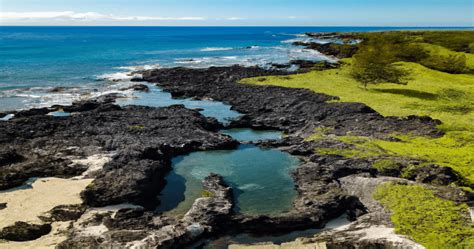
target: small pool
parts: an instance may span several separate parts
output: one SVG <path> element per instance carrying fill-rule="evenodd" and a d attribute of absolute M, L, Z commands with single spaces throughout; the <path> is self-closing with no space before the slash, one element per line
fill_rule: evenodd
<path fill-rule="evenodd" d="M 278 140 L 282 138 L 284 134 L 280 131 L 276 130 L 257 130 L 245 128 L 235 128 L 233 129 L 229 129 L 221 130 L 220 133 L 228 135 L 239 141 L 244 142 L 255 142 L 261 140 Z"/>
<path fill-rule="evenodd" d="M 5 117 L 0 118 L 0 121 L 7 121 L 13 118 L 14 116 L 14 114 L 8 114 L 4 116 Z"/>
<path fill-rule="evenodd" d="M 68 117 L 72 114 L 67 112 L 61 111 L 54 111 L 56 112 L 51 112 L 46 115 L 48 115 L 56 117 Z"/>
<path fill-rule="evenodd" d="M 176 157 L 173 161 L 173 171 L 166 177 L 167 185 L 160 195 L 161 203 L 156 212 L 177 216 L 183 215 L 190 209 L 195 199 L 202 197 L 202 180 L 211 173 L 216 173 L 224 177 L 225 181 L 234 189 L 234 196 L 236 200 L 236 212 L 252 215 L 276 215 L 291 210 L 293 201 L 296 196 L 293 180 L 290 175 L 290 171 L 300 163 L 299 159 L 288 154 L 275 149 L 265 150 L 253 145 L 241 145 L 235 150 L 226 150 L 195 152 L 185 156 Z"/>
<path fill-rule="evenodd" d="M 152 84 L 146 84 L 150 90 L 149 92 L 134 92 L 132 98 L 125 98 L 117 99 L 116 103 L 122 106 L 129 105 L 138 105 L 156 107 L 168 107 L 166 106 L 181 104 L 190 109 L 202 109 L 201 113 L 205 116 L 210 117 L 214 117 L 223 123 L 227 123 L 231 120 L 241 116 L 241 114 L 235 111 L 231 110 L 231 106 L 218 101 L 202 100 L 195 100 L 187 98 L 172 98 L 171 94 Z"/>

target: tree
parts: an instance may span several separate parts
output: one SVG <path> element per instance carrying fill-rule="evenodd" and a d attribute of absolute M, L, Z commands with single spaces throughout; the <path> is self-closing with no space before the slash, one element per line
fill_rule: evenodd
<path fill-rule="evenodd" d="M 397 67 L 392 63 L 396 62 L 396 57 L 394 53 L 395 49 L 393 45 L 382 43 L 373 43 L 369 45 L 363 46 L 353 58 L 353 62 L 351 74 L 355 79 L 362 83 L 366 88 L 368 84 L 375 84 L 387 82 L 400 84 L 404 84 L 403 79 L 407 73 Z"/>

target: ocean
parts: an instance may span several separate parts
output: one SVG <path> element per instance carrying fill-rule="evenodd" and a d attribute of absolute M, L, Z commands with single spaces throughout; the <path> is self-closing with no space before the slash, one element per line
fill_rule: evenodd
<path fill-rule="evenodd" d="M 315 51 L 291 45 L 292 41 L 309 39 L 301 34 L 305 32 L 354 31 L 371 31 L 407 28 L 356 27 L 7 27 L 0 27 L 0 111 L 16 110 L 37 107 L 46 107 L 55 104 L 69 104 L 75 100 L 96 96 L 117 91 L 126 84 L 129 72 L 136 70 L 163 67 L 174 67 L 178 66 L 193 67 L 225 66 L 234 64 L 267 66 L 271 63 L 285 63 L 292 59 L 327 60 L 331 59 Z M 58 87 L 63 87 L 60 91 L 50 91 Z"/>

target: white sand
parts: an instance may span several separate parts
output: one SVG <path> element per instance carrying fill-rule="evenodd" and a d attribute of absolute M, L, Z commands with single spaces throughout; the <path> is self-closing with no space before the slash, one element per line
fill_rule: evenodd
<path fill-rule="evenodd" d="M 86 186 L 92 182 L 92 179 L 74 180 L 70 179 L 50 178 L 42 178 L 37 180 L 32 184 L 32 188 L 5 192 L 0 193 L 0 203 L 7 203 L 7 208 L 0 210 L 0 229 L 13 224 L 17 221 L 22 221 L 32 223 L 42 223 L 38 216 L 40 216 L 44 213 L 49 211 L 55 207 L 61 205 L 66 205 L 81 204 L 80 192 L 84 190 Z"/>

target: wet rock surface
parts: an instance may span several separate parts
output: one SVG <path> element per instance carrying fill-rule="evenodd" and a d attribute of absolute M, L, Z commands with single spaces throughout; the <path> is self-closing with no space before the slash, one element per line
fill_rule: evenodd
<path fill-rule="evenodd" d="M 148 86 L 143 84 L 138 84 L 125 88 L 119 89 L 122 91 L 131 90 L 143 92 L 149 92 L 150 90 Z"/>

